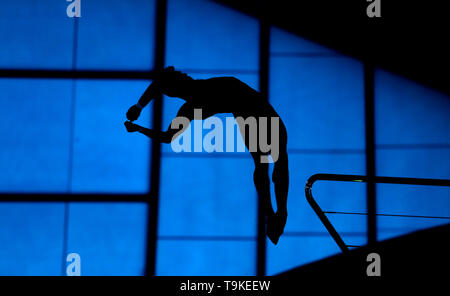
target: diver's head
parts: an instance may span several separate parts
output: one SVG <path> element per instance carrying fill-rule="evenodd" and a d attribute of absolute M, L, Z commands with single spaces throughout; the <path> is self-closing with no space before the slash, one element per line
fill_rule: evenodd
<path fill-rule="evenodd" d="M 161 83 L 163 87 L 165 95 L 176 97 L 180 97 L 183 98 L 190 95 L 191 84 L 194 80 L 193 78 L 186 74 L 176 70 L 173 66 L 170 66 L 165 68 L 162 72 L 161 77 Z"/>
<path fill-rule="evenodd" d="M 192 77 L 189 76 L 185 73 L 180 72 L 182 71 L 177 71 L 173 66 L 169 66 L 165 68 L 164 69 L 162 72 L 162 76 L 170 80 L 174 79 L 175 80 L 181 80 L 185 79 L 192 80 Z"/>

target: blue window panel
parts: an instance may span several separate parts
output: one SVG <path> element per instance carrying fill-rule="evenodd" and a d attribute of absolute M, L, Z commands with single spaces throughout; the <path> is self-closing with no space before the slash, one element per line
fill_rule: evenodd
<path fill-rule="evenodd" d="M 74 252 L 79 254 L 81 259 L 81 275 L 143 275 L 145 266 L 145 255 L 147 215 L 147 205 L 143 203 L 70 203 L 68 246 L 68 253 Z"/>
<path fill-rule="evenodd" d="M 163 240 L 158 240 L 156 274 L 162 276 L 254 276 L 256 273 L 255 269 L 256 265 L 255 258 L 256 242 L 252 241 L 207 241 Z"/>
<path fill-rule="evenodd" d="M 377 209 L 378 213 L 427 216 L 450 217 L 450 191 L 448 187 L 380 184 L 377 187 Z M 450 149 L 377 149 L 377 171 L 379 175 L 422 178 L 450 179 L 450 169 L 448 165 L 450 162 Z M 380 230 L 378 234 L 380 240 L 407 233 L 415 230 L 427 228 L 449 222 L 445 219 L 406 218 L 390 217 L 380 217 L 379 215 L 378 220 Z M 384 228 L 388 229 L 385 231 L 381 230 Z"/>
<path fill-rule="evenodd" d="M 149 0 L 125 1 L 118 0 L 97 0 L 93 1 L 83 1 L 81 11 L 82 16 L 79 20 L 79 30 L 77 64 L 77 68 L 82 69 L 105 69 L 128 70 L 144 70 L 153 68 L 154 50 L 155 0 Z"/>
<path fill-rule="evenodd" d="M 63 268 L 63 238 L 64 206 L 62 203 L 0 203 L 0 242 L 0 276 L 30 276 L 61 275 Z"/>
<path fill-rule="evenodd" d="M 271 27 L 270 48 L 271 54 L 276 54 L 285 55 L 283 54 L 292 55 L 312 54 L 315 55 L 335 55 L 339 53 L 336 51 L 309 40 L 275 27 Z"/>
<path fill-rule="evenodd" d="M 450 213 L 450 192 L 448 188 L 444 187 L 404 185 L 382 184 L 377 185 L 377 212 L 384 214 L 446 217 L 448 219 L 429 218 L 395 217 L 377 216 L 379 230 L 377 238 L 381 240 L 409 233 L 418 230 L 449 223 Z"/>
<path fill-rule="evenodd" d="M 421 178 L 450 179 L 450 166 L 448 165 L 450 162 L 450 149 L 444 148 L 440 149 L 377 149 L 377 175 L 404 177 Z"/>
<path fill-rule="evenodd" d="M 378 217 L 377 222 L 378 231 L 377 232 L 377 239 L 380 241 L 393 238 L 400 236 L 409 234 L 417 231 L 448 224 L 448 219 L 438 219 L 416 218 L 392 217 Z M 447 217 L 449 216 L 447 213 Z"/>
<path fill-rule="evenodd" d="M 177 115 L 179 109 L 185 102 L 184 100 L 176 98 L 164 97 L 163 110 L 163 122 L 162 126 L 163 130 L 167 130 L 170 125 L 172 121 Z M 214 77 L 231 76 L 235 77 L 239 79 L 254 89 L 258 91 L 258 76 L 254 74 L 209 74 L 187 73 L 188 74 L 195 79 L 206 79 Z M 226 117 L 233 117 L 233 114 L 229 113 L 214 115 L 222 120 L 223 127 L 223 131 L 226 132 Z M 161 150 L 165 153 L 169 153 L 173 152 L 171 145 L 163 145 Z M 192 146 L 191 151 L 193 151 L 194 143 L 193 125 L 191 125 L 191 144 Z M 202 139 L 210 130 L 202 130 Z M 224 137 L 223 141 L 223 145 L 224 152 L 226 145 L 226 137 Z M 235 134 L 235 139 L 237 134 L 241 138 L 240 133 L 236 127 Z M 198 122 L 200 124 L 204 123 L 201 121 L 194 121 L 194 124 Z M 214 100 L 214 96 L 211 96 L 211 100 Z M 236 145 L 235 148 L 236 151 Z"/>
<path fill-rule="evenodd" d="M 311 175 L 318 173 L 365 174 L 364 84 L 362 63 L 356 60 L 341 56 L 337 52 L 281 30 L 273 28 L 271 38 L 270 81 L 270 101 L 285 123 L 288 133 L 288 146 L 290 177 L 290 184 L 288 200 L 288 219 L 284 234 L 275 248 L 269 241 L 267 261 L 269 274 L 275 274 L 341 252 L 306 200 L 304 184 Z M 313 196 L 324 211 L 366 212 L 366 185 L 362 183 L 351 183 L 319 181 L 313 187 Z M 363 246 L 366 242 L 366 216 L 328 214 L 328 217 L 347 244 Z M 272 203 L 274 198 L 272 189 Z"/>
<path fill-rule="evenodd" d="M 257 206 L 257 198 L 253 183 L 253 160 L 249 158 L 216 158 L 208 157 L 162 157 L 160 212 L 159 217 L 159 235 L 177 235 L 190 236 L 194 235 L 221 236 L 256 236 Z"/>
<path fill-rule="evenodd" d="M 168 0 L 168 9 L 167 38 L 166 64 L 186 69 L 225 69 L 258 70 L 258 46 L 259 26 L 257 20 L 220 5 L 211 1 L 199 0 L 190 1 L 184 0 Z"/>
<path fill-rule="evenodd" d="M 73 173 L 72 190 L 76 192 L 143 193 L 148 191 L 150 147 L 150 139 L 143 135 L 138 133 L 128 133 L 124 127 L 125 115 L 129 107 L 135 104 L 148 85 L 148 82 L 140 81 L 117 81 L 81 80 L 76 82 L 75 131 L 74 140 Z M 141 118 L 136 122 L 148 127 L 150 122 L 149 113 L 150 107 L 141 113 Z"/>
<path fill-rule="evenodd" d="M 270 100 L 286 125 L 288 133 L 288 148 L 315 149 L 365 149 L 363 69 L 361 62 L 346 58 L 301 58 L 271 57 Z"/>
<path fill-rule="evenodd" d="M 450 111 L 450 101 L 448 96 L 383 70 L 377 70 L 375 74 L 376 118 L 376 139 L 378 146 L 376 158 L 377 162 L 377 174 L 381 175 L 402 177 L 450 179 L 450 170 L 448 164 L 450 160 L 450 149 L 448 148 L 450 141 L 448 109 Z M 379 213 L 426 216 L 450 217 L 450 192 L 448 188 L 440 187 L 378 184 L 377 189 L 377 209 Z M 449 222 L 447 219 L 436 219 L 393 217 L 378 216 L 378 239 L 386 239 Z"/>
<path fill-rule="evenodd" d="M 2 95 L 0 99 L 0 112 L 3 123 L 0 127 L 0 132 L 4 138 L 0 155 L 0 167 L 1 171 L 0 184 L 0 191 L 7 192 L 67 192 L 69 183 L 68 174 L 70 135 L 70 113 L 72 80 L 22 79 L 0 79 L 0 91 Z"/>
<path fill-rule="evenodd" d="M 375 90 L 376 140 L 377 144 L 445 144 L 450 145 L 450 134 L 449 130 L 450 120 L 449 114 L 450 106 L 450 97 L 446 95 L 385 71 L 377 70 L 375 73 Z"/>
<path fill-rule="evenodd" d="M 42 0 L 31 0 L 23 1 L 7 0 L 1 2 L 0 17 L 0 40 L 2 40 L 2 47 L 0 57 L 0 68 L 25 68 L 68 69 L 72 67 L 74 20 L 66 16 L 66 9 L 68 2 L 64 1 Z"/>

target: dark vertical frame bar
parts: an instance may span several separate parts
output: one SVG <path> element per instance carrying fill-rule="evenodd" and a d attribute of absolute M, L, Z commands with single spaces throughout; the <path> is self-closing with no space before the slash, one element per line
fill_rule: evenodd
<path fill-rule="evenodd" d="M 150 189 L 148 198 L 149 212 L 147 230 L 147 245 L 146 268 L 146 276 L 154 276 L 156 269 L 157 245 L 158 218 L 159 208 L 160 165 L 161 157 L 161 144 L 156 141 L 152 141 L 151 165 L 150 170 Z M 156 24 L 155 28 L 156 32 L 155 45 L 154 68 L 155 72 L 164 69 L 165 59 L 166 25 L 167 11 L 167 0 L 156 0 L 156 13 L 155 18 Z M 161 130 L 162 122 L 162 112 L 163 108 L 162 99 L 162 95 L 161 95 L 153 100 L 153 116 L 152 129 Z"/>
<path fill-rule="evenodd" d="M 269 58 L 270 36 L 270 27 L 265 16 L 266 15 L 265 10 L 263 10 L 260 17 L 259 34 L 259 90 L 263 96 L 268 99 L 269 91 Z M 257 236 L 257 257 L 256 276 L 264 276 L 266 273 L 266 240 L 265 217 L 263 210 L 263 206 L 262 199 L 258 197 Z"/>
<path fill-rule="evenodd" d="M 366 60 L 364 63 L 364 86 L 365 94 L 364 92 L 365 102 L 365 132 L 366 154 L 366 174 L 368 178 L 367 187 L 367 240 L 368 244 L 372 244 L 376 243 L 377 239 L 376 212 L 376 185 L 375 180 L 376 172 L 375 149 L 375 117 L 374 86 L 374 68 L 371 62 Z"/>
<path fill-rule="evenodd" d="M 70 123 L 69 143 L 69 158 L 68 169 L 67 192 L 72 194 L 72 187 L 74 155 L 74 135 L 75 125 L 76 103 L 76 79 L 72 79 L 71 98 Z M 66 257 L 68 253 L 69 222 L 70 214 L 70 201 L 64 201 L 63 239 L 62 256 L 62 268 L 61 275 L 64 276 L 66 275 Z M 78 17 L 74 17 L 73 20 L 74 27 L 73 28 L 73 35 L 72 58 L 72 71 L 76 71 L 77 66 L 78 50 L 78 43 L 79 21 Z"/>

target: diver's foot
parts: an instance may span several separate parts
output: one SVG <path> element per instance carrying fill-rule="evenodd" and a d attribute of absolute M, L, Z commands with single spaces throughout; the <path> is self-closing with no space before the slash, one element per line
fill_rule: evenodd
<path fill-rule="evenodd" d="M 287 213 L 281 214 L 277 212 L 273 215 L 269 215 L 267 218 L 267 235 L 272 242 L 276 245 L 278 242 L 281 235 L 283 234 L 285 226 L 287 219 Z"/>

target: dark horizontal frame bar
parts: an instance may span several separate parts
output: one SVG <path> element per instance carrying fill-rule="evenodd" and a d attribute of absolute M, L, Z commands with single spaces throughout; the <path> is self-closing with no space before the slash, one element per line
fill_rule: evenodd
<path fill-rule="evenodd" d="M 369 178 L 368 176 L 358 175 L 325 174 L 315 174 L 310 177 L 306 183 L 305 190 L 306 199 L 329 233 L 332 237 L 342 252 L 347 252 L 349 249 L 326 216 L 324 211 L 320 207 L 315 200 L 312 194 L 312 187 L 315 182 L 319 180 L 328 181 L 361 182 L 369 182 L 391 184 L 416 185 L 431 186 L 443 186 L 450 187 L 450 180 L 442 179 L 405 178 L 403 177 L 387 177 L 377 176 Z"/>
<path fill-rule="evenodd" d="M 238 153 L 216 152 L 209 153 L 205 152 L 182 152 L 178 153 L 174 152 L 162 152 L 161 155 L 162 157 L 175 158 L 193 158 L 224 159 L 244 159 L 248 158 L 251 159 L 251 155 L 247 152 Z"/>
<path fill-rule="evenodd" d="M 291 52 L 274 52 L 270 53 L 271 58 L 272 57 L 292 57 L 297 58 L 295 57 L 304 58 L 326 58 L 330 57 L 335 58 L 353 58 L 351 57 L 337 53 L 333 53 L 303 52 L 304 53 L 298 52 L 299 53 Z"/>
<path fill-rule="evenodd" d="M 74 70 L 52 69 L 0 69 L 0 78 L 39 78 L 43 79 L 47 78 L 58 79 L 119 79 L 142 80 L 153 80 L 155 71 L 150 69 L 148 70 Z M 257 70 L 220 69 L 219 69 L 180 69 L 180 71 L 188 73 L 197 74 L 258 74 Z"/>
<path fill-rule="evenodd" d="M 307 149 L 295 148 L 291 148 L 293 149 L 288 149 L 288 154 L 340 154 L 365 154 L 365 149 L 349 149 L 345 148 L 333 149 L 313 148 Z"/>
<path fill-rule="evenodd" d="M 116 70 L 118 71 L 100 70 L 50 70 L 28 69 L 0 69 L 0 78 L 40 78 L 42 79 L 46 78 L 59 79 L 121 79 L 144 80 L 152 80 L 154 76 L 154 72 L 152 70 L 132 71 L 124 71 Z"/>
<path fill-rule="evenodd" d="M 365 149 L 361 149 L 339 148 L 335 149 L 313 148 L 292 148 L 287 150 L 288 154 L 365 154 Z M 226 151 L 222 152 L 207 153 L 205 152 L 180 152 L 182 153 L 168 152 L 167 151 L 162 154 L 168 157 L 203 157 L 210 158 L 214 157 L 219 158 L 232 158 L 234 157 L 239 158 L 246 157 L 244 154 L 248 151 L 242 152 L 233 152 L 233 154 L 226 155 Z M 376 149 L 382 150 L 409 149 L 450 149 L 450 144 L 391 144 L 393 145 L 388 144 L 384 145 L 376 145 Z"/>
<path fill-rule="evenodd" d="M 213 152 L 209 153 L 205 152 L 182 152 L 178 153 L 176 152 L 166 151 L 162 152 L 162 156 L 166 157 L 177 158 L 233 158 L 237 159 L 244 158 L 252 158 L 248 151 L 242 152 Z M 293 155 L 302 154 L 363 154 L 366 152 L 362 149 L 287 149 L 288 154 L 295 154 Z"/>
<path fill-rule="evenodd" d="M 393 149 L 391 150 L 400 149 L 450 149 L 450 143 L 435 143 L 433 144 L 380 144 L 376 145 L 376 149 L 384 150 L 388 150 Z"/>
<path fill-rule="evenodd" d="M 255 237 L 247 236 L 218 236 L 198 235 L 159 235 L 157 240 L 174 241 L 237 241 L 256 242 L 257 238 L 255 235 Z"/>
<path fill-rule="evenodd" d="M 87 194 L 79 193 L 74 194 L 56 193 L 0 193 L 0 202 L 143 202 L 148 203 L 152 195 L 148 194 L 107 194 L 105 193 L 99 194 L 85 193 Z"/>

